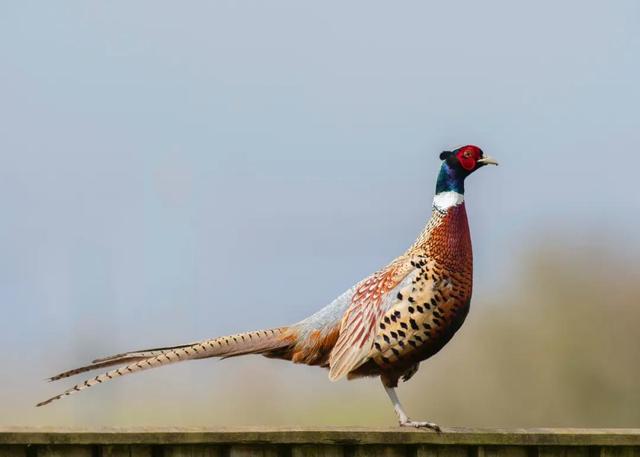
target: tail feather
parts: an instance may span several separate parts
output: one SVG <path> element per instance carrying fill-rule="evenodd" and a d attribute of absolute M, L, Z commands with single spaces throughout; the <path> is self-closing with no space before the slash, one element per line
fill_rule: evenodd
<path fill-rule="evenodd" d="M 64 372 L 49 378 L 53 381 L 96 369 L 127 363 L 120 367 L 89 379 L 47 400 L 37 404 L 39 407 L 94 386 L 121 376 L 186 360 L 214 357 L 229 357 L 253 353 L 258 354 L 283 348 L 291 344 L 290 338 L 286 338 L 288 327 L 244 333 L 207 340 L 191 344 L 124 353 L 96 360 L 89 365 Z"/>
<path fill-rule="evenodd" d="M 134 357 L 146 358 L 158 355 L 164 351 L 191 346 L 200 343 L 198 342 L 194 342 L 187 344 L 183 345 L 159 348 L 150 349 L 146 349 L 123 353 L 118 354 L 106 357 L 93 360 L 92 364 L 114 361 L 123 360 L 129 358 L 136 358 Z"/>
<path fill-rule="evenodd" d="M 101 362 L 94 361 L 89 365 L 80 367 L 60 373 L 54 376 L 47 378 L 48 381 L 51 382 L 70 377 L 84 372 L 91 371 L 96 369 L 109 367 L 115 365 L 120 364 L 126 361 L 132 362 L 133 361 L 142 360 L 147 357 L 123 357 L 123 358 L 110 361 L 110 360 L 101 361 Z M 154 355 L 150 355 L 151 358 Z"/>
<path fill-rule="evenodd" d="M 93 360 L 91 364 L 63 372 L 46 379 L 51 382 L 70 377 L 85 372 L 116 365 L 126 362 L 132 362 L 158 356 L 169 350 L 181 349 L 200 344 L 199 342 L 176 346 L 140 350 L 118 354 Z"/>

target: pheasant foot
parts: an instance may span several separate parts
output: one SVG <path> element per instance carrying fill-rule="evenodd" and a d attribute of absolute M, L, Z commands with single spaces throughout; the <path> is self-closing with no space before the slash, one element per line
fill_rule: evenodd
<path fill-rule="evenodd" d="M 436 424 L 431 422 L 423 421 L 414 421 L 407 419 L 408 420 L 398 422 L 401 427 L 409 427 L 421 429 L 429 429 L 439 433 L 443 430 Z"/>
<path fill-rule="evenodd" d="M 385 390 L 389 397 L 393 405 L 399 420 L 399 425 L 402 427 L 410 427 L 422 429 L 428 429 L 432 430 L 436 432 L 441 432 L 441 428 L 437 424 L 425 421 L 413 421 L 409 419 L 403 408 L 395 391 L 395 388 L 384 386 Z"/>

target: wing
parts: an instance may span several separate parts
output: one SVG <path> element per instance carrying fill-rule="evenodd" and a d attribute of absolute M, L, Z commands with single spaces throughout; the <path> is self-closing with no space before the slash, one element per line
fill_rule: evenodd
<path fill-rule="evenodd" d="M 359 283 L 341 322 L 340 333 L 329 359 L 330 368 L 329 377 L 332 381 L 336 381 L 367 361 L 374 341 L 378 324 L 386 311 L 398 300 L 398 290 L 404 287 L 406 283 L 410 284 L 417 271 L 413 263 L 408 259 L 400 259 L 395 261 L 387 268 L 376 273 Z"/>

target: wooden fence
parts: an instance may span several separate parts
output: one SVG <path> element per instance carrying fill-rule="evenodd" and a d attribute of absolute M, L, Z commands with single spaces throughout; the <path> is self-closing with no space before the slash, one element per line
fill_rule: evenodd
<path fill-rule="evenodd" d="M 640 429 L 521 429 L 505 430 L 449 429 L 439 434 L 427 431 L 392 428 L 285 428 L 173 429 L 113 429 L 85 430 L 5 428 L 0 430 L 0 457 L 240 457 L 253 456 L 276 457 L 355 457 L 359 456 L 418 457 L 640 457 Z"/>

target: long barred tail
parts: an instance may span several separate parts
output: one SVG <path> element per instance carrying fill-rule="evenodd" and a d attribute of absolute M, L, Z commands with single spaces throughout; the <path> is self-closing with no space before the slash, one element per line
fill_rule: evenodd
<path fill-rule="evenodd" d="M 63 372 L 48 379 L 54 381 L 97 369 L 117 365 L 123 365 L 118 368 L 94 377 L 74 386 L 64 392 L 38 404 L 39 407 L 112 379 L 133 373 L 174 363 L 187 360 L 215 357 L 230 357 L 247 354 L 258 354 L 271 352 L 291 345 L 291 340 L 288 336 L 287 327 L 244 333 L 178 346 L 143 350 L 119 354 L 105 358 L 94 360 L 90 365 Z"/>

